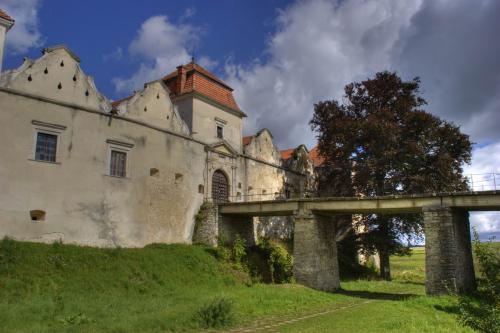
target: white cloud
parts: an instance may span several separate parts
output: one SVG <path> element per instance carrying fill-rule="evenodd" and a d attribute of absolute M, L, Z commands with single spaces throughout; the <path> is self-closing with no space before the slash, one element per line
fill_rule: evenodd
<path fill-rule="evenodd" d="M 118 61 L 122 59 L 123 57 L 123 50 L 120 46 L 113 51 L 102 56 L 103 61 L 110 61 L 110 60 L 114 61 Z"/>
<path fill-rule="evenodd" d="M 500 212 L 472 212 L 470 215 L 471 225 L 475 227 L 478 233 L 496 233 L 500 232 Z"/>
<path fill-rule="evenodd" d="M 6 39 L 6 49 L 9 54 L 19 54 L 26 53 L 30 48 L 42 46 L 43 41 L 42 35 L 39 30 L 39 24 L 38 13 L 40 2 L 39 0 L 0 0 L 0 7 L 10 16 L 15 20 L 15 25 L 8 33 Z"/>
<path fill-rule="evenodd" d="M 228 61 L 225 68 L 228 81 L 235 91 L 237 101 L 248 116 L 244 130 L 248 134 L 266 126 L 271 130 L 281 149 L 305 143 L 310 147 L 316 143 L 308 124 L 312 116 L 314 102 L 326 99 L 342 99 L 344 84 L 372 76 L 375 72 L 387 69 L 398 71 L 405 79 L 421 76 L 424 96 L 429 102 L 427 110 L 458 124 L 477 142 L 497 142 L 500 138 L 498 125 L 500 119 L 500 44 L 496 41 L 500 25 L 500 1 L 432 0 L 396 1 L 347 0 L 343 1 L 312 0 L 298 2 L 280 12 L 276 21 L 276 31 L 269 40 L 266 52 L 267 60 L 255 59 L 252 64 L 244 65 Z M 473 163 L 465 172 L 478 174 L 500 172 L 500 142 L 474 150 Z M 482 232 L 500 230 L 500 213 L 472 213 L 472 223 Z M 475 190 L 490 189 L 485 184 L 494 184 L 490 176 L 475 176 Z"/>
<path fill-rule="evenodd" d="M 500 142 L 499 142 L 477 148 L 473 150 L 472 165 L 464 167 L 464 173 L 471 179 L 474 190 L 491 190 L 495 189 L 500 190 Z M 471 212 L 470 217 L 471 225 L 475 227 L 479 233 L 496 233 L 500 232 L 500 212 Z"/>
<path fill-rule="evenodd" d="M 345 84 L 355 79 L 362 79 L 390 66 L 391 53 L 400 35 L 400 31 L 410 25 L 410 19 L 421 6 L 421 1 L 373 1 L 355 0 L 339 2 L 323 0 L 298 2 L 280 13 L 277 19 L 277 30 L 268 43 L 269 60 L 263 63 L 259 59 L 249 66 L 245 66 L 229 63 L 226 67 L 229 82 L 235 89 L 236 97 L 242 108 L 250 116 L 245 130 L 250 133 L 266 126 L 272 131 L 280 147 L 295 146 L 304 141 L 310 146 L 315 142 L 308 123 L 312 116 L 313 103 L 323 99 L 340 98 Z"/>
<path fill-rule="evenodd" d="M 116 91 L 120 93 L 129 92 L 142 86 L 146 82 L 157 79 L 166 74 L 174 70 L 177 66 L 187 63 L 190 59 L 190 52 L 196 45 L 200 34 L 200 30 L 188 24 L 174 24 L 168 20 L 167 16 L 155 16 L 146 20 L 141 26 L 136 36 L 129 46 L 129 54 L 143 61 L 139 64 L 139 68 L 130 78 L 118 78 L 112 79 L 115 85 Z M 208 57 L 201 57 L 206 64 L 214 64 Z"/>
<path fill-rule="evenodd" d="M 203 56 L 198 59 L 196 59 L 196 63 L 197 63 L 203 67 L 208 70 L 212 70 L 213 69 L 218 65 L 218 61 L 212 59 L 206 56 Z"/>
<path fill-rule="evenodd" d="M 276 20 L 276 30 L 269 39 L 265 55 L 267 60 L 257 59 L 250 65 L 229 63 L 226 67 L 228 77 L 243 110 L 249 114 L 248 133 L 268 126 L 281 146 L 295 146 L 302 142 L 312 145 L 315 140 L 307 124 L 312 115 L 313 103 L 326 99 L 341 99 L 345 83 L 370 77 L 377 71 L 388 69 L 398 71 L 405 79 L 421 76 L 423 95 L 429 100 L 428 111 L 456 123 L 477 142 L 500 141 L 500 132 L 497 128 L 500 117 L 500 44 L 496 41 L 500 25 L 500 2 L 485 0 L 474 1 L 462 0 L 344 0 L 313 0 L 297 2 L 281 11 Z"/>

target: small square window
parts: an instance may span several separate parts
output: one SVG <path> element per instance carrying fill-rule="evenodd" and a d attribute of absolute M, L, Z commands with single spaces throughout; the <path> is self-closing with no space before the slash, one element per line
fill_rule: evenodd
<path fill-rule="evenodd" d="M 223 126 L 219 125 L 217 125 L 217 138 L 222 139 L 223 139 Z"/>
<path fill-rule="evenodd" d="M 110 174 L 111 176 L 122 177 L 126 177 L 126 167 L 127 153 L 122 151 L 112 150 L 111 149 L 110 164 Z"/>
<path fill-rule="evenodd" d="M 42 132 L 38 132 L 37 135 L 35 157 L 35 159 L 41 161 L 56 162 L 57 140 L 59 136 Z"/>

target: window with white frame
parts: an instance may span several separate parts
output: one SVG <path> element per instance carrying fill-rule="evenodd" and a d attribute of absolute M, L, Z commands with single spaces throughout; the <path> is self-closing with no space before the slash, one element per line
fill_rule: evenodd
<path fill-rule="evenodd" d="M 123 151 L 115 150 L 112 149 L 110 155 L 110 174 L 111 176 L 122 177 L 126 177 L 127 159 L 127 153 Z"/>
<path fill-rule="evenodd" d="M 108 170 L 107 175 L 115 177 L 130 177 L 129 172 L 130 168 L 129 163 L 130 157 L 129 157 L 131 149 L 133 146 L 133 144 L 128 143 L 115 140 L 107 140 L 108 146 Z"/>
<path fill-rule="evenodd" d="M 54 124 L 34 120 L 32 121 L 34 133 L 34 145 L 33 152 L 30 158 L 38 161 L 53 163 L 59 162 L 59 158 L 58 154 L 60 143 L 60 138 L 62 133 L 66 128 L 66 126 Z"/>
<path fill-rule="evenodd" d="M 58 139 L 58 135 L 41 132 L 37 132 L 36 144 L 35 153 L 35 159 L 39 161 L 56 162 L 57 144 Z"/>

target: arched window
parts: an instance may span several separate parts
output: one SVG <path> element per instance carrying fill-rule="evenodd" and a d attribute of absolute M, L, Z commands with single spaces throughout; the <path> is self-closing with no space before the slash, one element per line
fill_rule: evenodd
<path fill-rule="evenodd" d="M 220 170 L 216 170 L 213 175 L 212 180 L 212 197 L 214 202 L 228 202 L 229 188 L 229 186 L 227 178 L 225 174 Z"/>

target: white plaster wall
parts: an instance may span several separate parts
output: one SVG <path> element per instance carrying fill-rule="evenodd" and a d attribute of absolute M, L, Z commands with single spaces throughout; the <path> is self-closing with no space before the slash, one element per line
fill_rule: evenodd
<path fill-rule="evenodd" d="M 3 63 L 3 59 L 5 44 L 5 40 L 7 29 L 5 26 L 0 23 L 0 74 L 1 72 Z"/>
<path fill-rule="evenodd" d="M 52 99 L 66 102 L 78 105 L 107 111 L 111 110 L 110 102 L 102 95 L 98 92 L 92 78 L 88 76 L 82 71 L 78 62 L 69 54 L 65 48 L 59 48 L 44 54 L 43 56 L 35 60 L 26 59 L 24 63 L 17 69 L 2 73 L 1 86 Z M 60 83 L 61 88 L 58 87 Z"/>
<path fill-rule="evenodd" d="M 204 197 L 197 192 L 198 185 L 203 184 L 204 158 L 204 145 L 105 114 L 97 114 L 40 101 L 0 91 L 0 124 L 7 124 L 0 132 L 0 140 L 6 144 L 0 145 L 0 237 L 5 235 L 24 240 L 47 241 L 62 238 L 64 242 L 101 246 L 140 246 L 153 242 L 190 242 L 194 216 Z M 33 120 L 66 126 L 61 134 L 58 150 L 58 163 L 46 163 L 32 160 L 35 142 Z M 108 138 L 133 144 L 129 157 L 127 178 L 108 177 Z M 29 210 L 38 209 L 46 211 L 46 221 L 31 222 Z M 158 176 L 150 176 L 150 168 L 158 168 Z"/>
<path fill-rule="evenodd" d="M 236 151 L 241 152 L 242 128 L 243 123 L 241 118 L 224 110 L 197 98 L 193 98 L 193 114 L 192 125 L 193 137 L 201 140 L 210 144 L 220 141 L 216 135 L 216 122 L 215 118 L 220 118 L 227 122 L 224 128 L 224 138 Z"/>
<path fill-rule="evenodd" d="M 281 194 L 276 195 L 275 193 L 283 193 L 286 179 L 285 178 L 285 171 L 281 169 L 250 159 L 245 159 L 246 171 L 247 195 L 246 201 L 270 200 L 281 197 Z M 267 130 L 263 130 L 253 138 L 251 142 L 245 148 L 245 154 L 274 165 L 280 165 L 281 163 L 279 151 L 274 145 L 271 134 Z"/>

